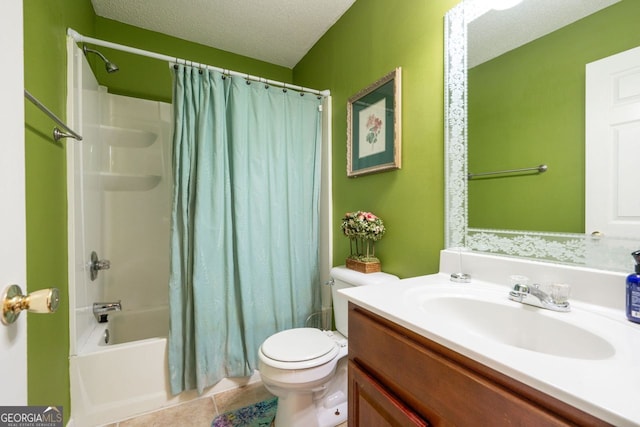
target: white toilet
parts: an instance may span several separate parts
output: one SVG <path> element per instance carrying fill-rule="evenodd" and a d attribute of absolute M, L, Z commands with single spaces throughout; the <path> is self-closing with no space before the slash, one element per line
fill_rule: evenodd
<path fill-rule="evenodd" d="M 376 273 L 364 274 L 342 267 L 336 267 L 331 270 L 333 306 L 337 331 L 323 331 L 313 328 L 296 328 L 276 333 L 265 340 L 259 351 L 259 369 L 263 383 L 272 394 L 278 397 L 278 404 L 274 427 L 333 427 L 347 420 L 347 322 L 348 306 L 347 299 L 336 291 L 347 287 L 373 285 L 399 279 L 395 276 L 385 273 Z"/>

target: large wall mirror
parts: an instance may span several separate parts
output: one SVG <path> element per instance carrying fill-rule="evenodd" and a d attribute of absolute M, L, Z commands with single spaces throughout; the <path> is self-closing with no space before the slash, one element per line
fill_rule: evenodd
<path fill-rule="evenodd" d="M 465 0 L 449 12 L 445 19 L 445 114 L 446 214 L 445 237 L 447 247 L 465 247 L 472 250 L 628 272 L 632 263 L 630 252 L 640 248 L 640 223 L 634 226 L 637 213 L 630 214 L 631 231 L 608 231 L 604 233 L 589 228 L 588 212 L 606 210 L 601 200 L 589 200 L 591 183 L 626 181 L 614 164 L 613 171 L 596 171 L 584 161 L 589 156 L 585 147 L 590 135 L 587 117 L 591 104 L 586 101 L 586 65 L 640 46 L 640 3 L 636 0 L 524 0 L 509 9 L 498 8 L 499 0 Z M 624 88 L 640 104 L 640 73 L 616 85 Z M 629 142 L 638 141 L 621 159 L 640 150 L 640 118 L 627 132 Z M 488 172 L 520 170 L 526 171 L 483 175 Z M 543 174 L 536 168 L 545 164 L 546 170 Z"/>

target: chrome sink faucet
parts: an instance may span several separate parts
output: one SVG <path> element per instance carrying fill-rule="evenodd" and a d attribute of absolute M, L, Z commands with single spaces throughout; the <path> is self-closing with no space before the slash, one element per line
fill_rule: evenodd
<path fill-rule="evenodd" d="M 569 285 L 563 284 L 557 284 L 551 285 L 551 289 L 550 293 L 543 291 L 538 284 L 527 285 L 526 277 L 522 276 L 511 276 L 513 288 L 509 293 L 509 299 L 517 302 L 555 311 L 562 312 L 566 312 L 570 311 L 570 305 L 568 301 Z"/>
<path fill-rule="evenodd" d="M 110 312 L 121 311 L 122 309 L 121 300 L 116 302 L 98 302 L 93 304 L 93 312 L 96 319 L 99 323 L 104 323 L 108 321 L 108 315 Z"/>

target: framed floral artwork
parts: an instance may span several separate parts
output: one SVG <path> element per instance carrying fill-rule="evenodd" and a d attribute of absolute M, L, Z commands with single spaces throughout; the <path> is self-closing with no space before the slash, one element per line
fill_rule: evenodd
<path fill-rule="evenodd" d="M 399 67 L 393 71 L 351 97 L 348 101 L 347 110 L 347 176 L 352 177 L 389 170 L 401 168 L 401 68 Z"/>

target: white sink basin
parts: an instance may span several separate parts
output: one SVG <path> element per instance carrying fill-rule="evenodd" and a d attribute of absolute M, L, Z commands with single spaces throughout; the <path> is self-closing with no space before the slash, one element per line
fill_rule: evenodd
<path fill-rule="evenodd" d="M 585 329 L 563 320 L 561 316 L 570 316 L 570 313 L 553 313 L 543 309 L 509 301 L 504 296 L 504 301 L 499 300 L 493 301 L 461 295 L 447 295 L 420 298 L 420 308 L 427 315 L 471 334 L 503 344 L 534 352 L 569 358 L 598 360 L 612 357 L 615 353 L 614 347 L 605 339 Z"/>

